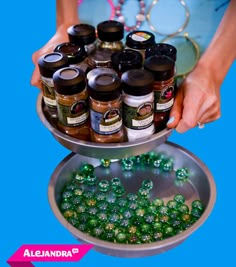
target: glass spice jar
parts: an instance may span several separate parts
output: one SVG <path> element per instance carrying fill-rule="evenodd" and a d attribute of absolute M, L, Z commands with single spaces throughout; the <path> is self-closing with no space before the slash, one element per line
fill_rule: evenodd
<path fill-rule="evenodd" d="M 55 87 L 57 107 L 58 113 L 58 128 L 65 133 L 69 135 L 77 138 L 83 140 L 90 140 L 89 114 L 88 95 L 86 87 L 85 75 L 83 71 L 76 67 L 67 67 L 60 69 L 54 73 L 53 78 L 54 83 Z"/>
<path fill-rule="evenodd" d="M 105 68 L 99 67 L 101 68 L 96 68 L 89 71 L 86 76 L 87 81 L 96 76 L 102 74 L 110 74 L 117 75 L 118 77 L 118 73 L 113 69 L 109 68 Z"/>
<path fill-rule="evenodd" d="M 122 105 L 121 86 L 121 82 L 120 78 L 116 75 L 109 73 L 102 73 L 91 78 L 88 82 L 89 104 L 90 108 L 91 130 L 91 140 L 95 142 L 104 143 L 118 143 L 124 141 L 124 134 L 122 120 Z"/>
<path fill-rule="evenodd" d="M 164 129 L 169 118 L 170 111 L 172 107 L 174 102 L 175 76 L 175 62 L 169 57 L 161 55 L 163 56 L 151 56 L 146 59 L 144 63 L 144 68 L 149 71 L 153 73 L 155 81 L 154 84 L 154 120 L 155 128 L 156 132 L 160 131 Z"/>
<path fill-rule="evenodd" d="M 87 54 L 83 46 L 83 45 L 76 44 L 68 42 L 66 42 L 57 45 L 54 50 L 54 52 L 59 52 L 66 55 L 68 59 L 69 65 L 70 66 L 74 66 L 78 67 L 84 71 L 85 72 L 89 71 L 88 70 L 88 65 L 86 60 L 87 56 Z"/>
<path fill-rule="evenodd" d="M 89 24 L 85 24 L 81 23 L 82 24 L 78 24 L 70 26 L 67 30 L 68 35 L 69 39 L 70 42 L 76 44 L 83 45 L 85 50 L 86 51 L 88 55 L 96 49 L 97 41 L 96 35 L 96 31 L 95 27 Z"/>
<path fill-rule="evenodd" d="M 97 49 L 94 51 L 88 56 L 87 61 L 89 69 L 90 70 L 94 69 L 95 68 L 111 68 L 111 59 L 112 51 L 108 49 Z"/>
<path fill-rule="evenodd" d="M 142 69 L 132 69 L 127 71 L 122 74 L 121 78 L 123 85 L 123 122 L 127 133 L 128 141 L 133 141 L 140 138 L 151 136 L 155 130 L 153 122 L 154 117 L 153 113 L 153 109 L 154 97 L 153 88 L 154 78 L 152 74 L 146 70 Z"/>
<path fill-rule="evenodd" d="M 133 31 L 129 33 L 126 37 L 125 45 L 127 49 L 132 49 L 141 53 L 144 62 L 145 58 L 145 52 L 147 48 L 155 44 L 155 38 L 154 34 L 148 31 L 142 31 L 136 30 L 138 31 Z"/>
<path fill-rule="evenodd" d="M 100 49 L 108 49 L 114 51 L 118 51 L 123 49 L 124 45 L 122 40 L 124 36 L 124 25 L 121 23 L 117 21 L 113 20 L 105 20 L 107 21 L 100 22 L 97 26 L 97 33 L 98 39 L 97 48 Z"/>
<path fill-rule="evenodd" d="M 176 61 L 177 53 L 177 49 L 173 46 L 167 43 L 157 43 L 147 48 L 145 52 L 145 59 L 151 56 L 166 56 L 171 58 L 174 62 Z"/>
<path fill-rule="evenodd" d="M 137 51 L 129 49 L 125 49 L 125 50 L 114 52 L 111 56 L 111 64 L 113 69 L 118 73 L 119 77 L 121 77 L 122 73 L 123 73 L 128 70 L 133 69 L 137 69 L 142 68 L 142 55 Z"/>
<path fill-rule="evenodd" d="M 59 69 L 68 66 L 68 59 L 64 54 L 57 52 L 51 52 L 53 53 L 48 53 L 41 56 L 38 60 L 38 65 L 40 74 L 42 89 L 43 99 L 46 107 L 46 111 L 53 117 L 57 117 L 57 112 L 56 101 L 54 85 L 53 80 L 53 74 Z"/>

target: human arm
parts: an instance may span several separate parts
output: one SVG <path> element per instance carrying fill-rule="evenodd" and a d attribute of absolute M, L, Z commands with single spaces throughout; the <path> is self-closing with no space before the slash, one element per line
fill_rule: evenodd
<path fill-rule="evenodd" d="M 217 120 L 221 116 L 220 107 L 220 87 L 229 69 L 236 57 L 236 0 L 231 0 L 227 9 L 219 25 L 213 38 L 208 47 L 193 70 L 185 79 L 177 92 L 174 104 L 170 113 L 170 119 L 167 125 L 170 128 L 176 128 L 176 131 L 182 133 L 196 126 L 198 122 L 203 123 L 208 123 Z"/>
<path fill-rule="evenodd" d="M 31 85 L 41 88 L 40 77 L 40 75 L 38 67 L 38 58 L 42 55 L 53 51 L 56 46 L 57 45 L 64 42 L 67 42 L 68 40 L 67 30 L 69 26 L 80 23 L 79 22 L 77 4 L 77 0 L 57 0 L 56 3 L 56 31 L 53 37 L 41 48 L 35 52 L 32 56 L 32 60 L 35 66 L 35 68 L 31 78 Z"/>

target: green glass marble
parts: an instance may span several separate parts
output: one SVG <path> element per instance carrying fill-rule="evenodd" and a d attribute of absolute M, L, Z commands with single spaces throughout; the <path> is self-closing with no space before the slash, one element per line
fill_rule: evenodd
<path fill-rule="evenodd" d="M 113 204 L 116 203 L 117 198 L 116 197 L 114 194 L 109 194 L 108 196 L 107 194 L 106 200 L 109 204 Z"/>
<path fill-rule="evenodd" d="M 99 202 L 98 202 L 97 206 L 99 210 L 106 211 L 109 207 L 109 203 L 108 203 L 105 201 L 101 201 Z"/>
<path fill-rule="evenodd" d="M 128 242 L 131 244 L 137 244 L 141 243 L 139 240 L 138 236 L 135 234 L 131 234 L 128 239 Z"/>
<path fill-rule="evenodd" d="M 110 214 L 109 215 L 108 221 L 111 223 L 119 223 L 120 221 L 120 216 L 118 214 L 114 213 Z"/>
<path fill-rule="evenodd" d="M 174 200 L 179 204 L 181 204 L 185 203 L 185 197 L 181 194 L 177 194 L 174 196 Z"/>
<path fill-rule="evenodd" d="M 77 217 L 77 215 L 75 211 L 73 210 L 66 210 L 63 212 L 63 216 L 67 219 L 70 218 L 74 217 L 73 218 Z"/>
<path fill-rule="evenodd" d="M 86 211 L 87 208 L 85 204 L 83 203 L 80 204 L 75 207 L 75 209 L 78 213 L 82 213 Z"/>
<path fill-rule="evenodd" d="M 113 191 L 116 197 L 120 197 L 124 195 L 125 191 L 125 189 L 122 185 L 118 185 L 114 187 L 113 186 Z"/>
<path fill-rule="evenodd" d="M 77 205 L 83 202 L 83 197 L 81 196 L 74 196 L 71 201 L 74 205 Z"/>
<path fill-rule="evenodd" d="M 111 179 L 111 185 L 113 189 L 114 187 L 122 185 L 120 178 L 116 177 L 115 177 Z"/>
<path fill-rule="evenodd" d="M 115 237 L 117 242 L 120 243 L 126 243 L 128 237 L 126 233 L 124 232 L 118 232 Z"/>
<path fill-rule="evenodd" d="M 127 209 L 123 211 L 122 215 L 123 217 L 128 219 L 132 217 L 134 215 L 134 211 L 132 210 Z"/>
<path fill-rule="evenodd" d="M 65 191 L 72 191 L 77 188 L 78 188 L 76 184 L 73 182 L 67 185 L 66 186 Z"/>
<path fill-rule="evenodd" d="M 138 203 L 136 201 L 132 201 L 128 203 L 128 208 L 131 210 L 136 210 L 138 207 Z"/>
<path fill-rule="evenodd" d="M 87 228 L 88 230 L 87 225 L 86 223 L 81 223 L 77 225 L 77 229 L 83 232 L 87 232 Z"/>
<path fill-rule="evenodd" d="M 98 187 L 101 192 L 105 192 L 109 191 L 110 187 L 110 183 L 106 180 L 102 180 L 98 183 Z"/>
<path fill-rule="evenodd" d="M 190 222 L 191 223 L 192 222 L 192 218 L 191 214 L 187 213 L 186 213 L 181 216 L 181 220 L 184 222 Z"/>
<path fill-rule="evenodd" d="M 178 206 L 179 205 L 177 201 L 173 200 L 169 200 L 167 203 L 168 208 L 172 209 L 176 209 Z"/>
<path fill-rule="evenodd" d="M 87 212 L 82 212 L 84 213 L 80 213 L 78 217 L 79 222 L 81 223 L 85 223 L 89 220 L 90 216 Z"/>
<path fill-rule="evenodd" d="M 173 219 L 171 224 L 173 228 L 174 227 L 175 229 L 179 229 L 182 228 L 182 223 L 181 219 L 177 218 L 175 219 Z"/>
<path fill-rule="evenodd" d="M 142 164 L 147 165 L 151 165 L 153 161 L 153 158 L 151 154 L 147 153 L 146 154 L 142 154 L 141 156 L 141 160 Z"/>
<path fill-rule="evenodd" d="M 154 221 L 154 215 L 150 214 L 151 213 L 146 213 L 144 216 L 144 221 L 149 224 L 152 224 Z"/>
<path fill-rule="evenodd" d="M 191 210 L 191 214 L 196 218 L 200 218 L 203 212 L 203 211 L 197 208 L 192 208 Z"/>
<path fill-rule="evenodd" d="M 123 170 L 129 171 L 133 169 L 134 162 L 130 159 L 132 158 L 125 158 L 123 159 L 122 160 L 122 164 Z"/>
<path fill-rule="evenodd" d="M 164 239 L 163 232 L 162 231 L 158 231 L 154 233 L 153 236 L 153 240 L 155 241 L 159 241 Z"/>
<path fill-rule="evenodd" d="M 135 164 L 139 165 L 141 162 L 141 155 L 136 155 L 138 156 L 131 157 L 131 159 Z"/>
<path fill-rule="evenodd" d="M 138 191 L 138 195 L 142 198 L 149 199 L 150 197 L 150 191 L 148 189 L 140 188 Z"/>
<path fill-rule="evenodd" d="M 138 200 L 138 203 L 139 207 L 143 207 L 147 209 L 148 208 L 150 204 L 150 200 L 145 198 L 142 198 Z"/>
<path fill-rule="evenodd" d="M 152 228 L 150 224 L 145 223 L 140 226 L 140 231 L 143 233 L 150 233 L 152 230 Z"/>
<path fill-rule="evenodd" d="M 78 218 L 69 218 L 67 219 L 70 224 L 76 227 L 77 227 L 77 226 L 79 223 Z"/>
<path fill-rule="evenodd" d="M 171 219 L 175 219 L 179 217 L 180 215 L 179 211 L 171 209 L 168 214 L 169 214 L 169 215 Z"/>
<path fill-rule="evenodd" d="M 161 230 L 163 226 L 164 225 L 160 222 L 154 222 L 152 225 L 152 226 L 155 231 L 155 232 Z"/>
<path fill-rule="evenodd" d="M 192 200 L 191 206 L 192 208 L 196 208 L 202 211 L 204 210 L 204 206 L 202 202 L 203 201 L 198 200 L 194 200 L 193 202 Z"/>
<path fill-rule="evenodd" d="M 143 180 L 142 184 L 142 188 L 149 190 L 151 190 L 153 188 L 153 184 L 152 180 L 146 179 L 144 180 Z"/>
<path fill-rule="evenodd" d="M 81 167 L 80 171 L 86 176 L 93 174 L 94 170 L 94 166 L 91 164 L 85 164 Z"/>
<path fill-rule="evenodd" d="M 189 213 L 189 208 L 186 204 L 182 204 L 178 206 L 178 210 L 179 212 L 184 214 Z"/>
<path fill-rule="evenodd" d="M 169 208 L 166 206 L 160 206 L 159 209 L 159 211 L 158 211 L 160 215 L 168 215 L 169 211 Z"/>
<path fill-rule="evenodd" d="M 96 215 L 98 212 L 99 211 L 97 207 L 91 207 L 87 208 L 87 210 L 88 214 L 92 215 Z"/>
<path fill-rule="evenodd" d="M 161 215 L 159 219 L 160 221 L 160 222 L 165 224 L 169 223 L 170 219 L 171 218 L 167 215 L 162 215 L 162 217 Z"/>
<path fill-rule="evenodd" d="M 115 236 L 113 232 L 105 232 L 104 234 L 103 232 L 102 239 L 107 241 L 114 242 L 115 238 Z"/>
<path fill-rule="evenodd" d="M 189 172 L 187 168 L 179 168 L 181 169 L 177 169 L 175 173 L 176 177 L 176 179 L 181 180 L 186 180 L 189 176 Z"/>
<path fill-rule="evenodd" d="M 160 168 L 161 164 L 161 163 L 165 158 L 166 157 L 162 154 L 158 154 L 158 155 L 153 156 L 153 166 L 156 168 Z"/>
<path fill-rule="evenodd" d="M 101 159 L 100 162 L 101 160 L 101 165 L 105 168 L 106 168 L 110 167 L 111 163 L 111 160 L 109 159 Z"/>
<path fill-rule="evenodd" d="M 115 229 L 115 225 L 116 224 L 112 223 L 109 222 L 105 224 L 105 230 L 108 231 L 113 231 Z"/>
<path fill-rule="evenodd" d="M 131 234 L 135 234 L 137 231 L 137 227 L 133 225 L 132 225 L 128 227 L 128 233 Z"/>
<path fill-rule="evenodd" d="M 98 226 L 99 227 L 95 227 L 92 231 L 92 235 L 95 237 L 100 237 L 103 233 L 104 232 L 103 228 Z"/>
<path fill-rule="evenodd" d="M 152 204 L 157 207 L 160 207 L 164 205 L 164 203 L 163 199 L 159 198 L 155 198 L 154 200 L 153 198 Z"/>
<path fill-rule="evenodd" d="M 62 200 L 65 201 L 70 201 L 70 199 L 71 199 L 73 195 L 73 191 L 64 191 L 62 194 Z"/>
<path fill-rule="evenodd" d="M 85 182 L 85 178 L 86 178 L 85 174 L 81 172 L 77 172 L 74 177 L 75 181 L 79 184 L 83 184 Z"/>
<path fill-rule="evenodd" d="M 117 201 L 117 204 L 122 208 L 126 207 L 127 205 L 127 200 L 123 198 L 119 198 Z"/>
<path fill-rule="evenodd" d="M 92 186 L 97 184 L 98 180 L 97 176 L 93 174 L 89 174 L 88 176 L 87 174 L 86 180 L 86 184 Z"/>
<path fill-rule="evenodd" d="M 163 230 L 165 231 L 163 231 L 165 236 L 168 237 L 175 235 L 175 232 L 173 227 L 171 226 L 166 226 L 166 228 L 165 226 Z"/>
<path fill-rule="evenodd" d="M 88 223 L 88 227 L 90 228 L 94 228 L 98 226 L 99 224 L 99 220 L 96 218 L 92 218 L 90 219 L 89 219 L 87 223 Z"/>
<path fill-rule="evenodd" d="M 88 198 L 90 199 L 86 199 L 86 205 L 90 207 L 92 207 L 96 206 L 97 202 L 98 201 L 94 198 Z"/>
<path fill-rule="evenodd" d="M 143 217 L 144 216 L 146 212 L 145 209 L 141 208 L 137 208 L 135 212 L 136 216 L 141 217 Z"/>
<path fill-rule="evenodd" d="M 85 199 L 89 199 L 94 198 L 94 193 L 91 191 L 86 190 L 85 192 L 84 190 L 83 196 Z"/>
<path fill-rule="evenodd" d="M 130 223 L 129 219 L 122 219 L 120 222 L 120 226 L 123 227 L 127 228 L 128 227 Z"/>
<path fill-rule="evenodd" d="M 114 213 L 118 213 L 120 210 L 120 206 L 118 204 L 114 203 L 112 204 L 110 204 L 109 207 L 109 212 Z"/>
<path fill-rule="evenodd" d="M 169 159 L 165 159 L 161 161 L 160 165 L 160 169 L 165 172 L 169 172 L 173 170 L 173 161 Z"/>
<path fill-rule="evenodd" d="M 149 234 L 145 234 L 141 235 L 140 239 L 142 243 L 151 243 L 152 239 L 151 235 Z"/>

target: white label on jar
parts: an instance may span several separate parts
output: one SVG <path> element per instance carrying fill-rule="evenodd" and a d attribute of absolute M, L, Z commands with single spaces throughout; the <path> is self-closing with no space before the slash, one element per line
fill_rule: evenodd
<path fill-rule="evenodd" d="M 161 111 L 170 109 L 173 105 L 174 101 L 173 97 L 169 102 L 161 104 L 162 103 L 156 103 L 156 110 L 161 110 Z"/>
<path fill-rule="evenodd" d="M 80 124 L 86 121 L 89 115 L 89 113 L 87 112 L 81 115 L 82 116 L 75 117 L 71 118 L 73 117 L 67 117 L 67 124 L 71 124 L 72 125 L 76 124 Z"/>
<path fill-rule="evenodd" d="M 143 32 L 137 32 L 139 33 L 132 34 L 132 39 L 136 41 L 142 42 L 147 40 L 152 36 L 148 34 Z"/>
<path fill-rule="evenodd" d="M 108 126 L 102 125 L 100 123 L 99 128 L 100 132 L 114 132 L 115 130 L 115 133 L 118 129 L 119 131 L 122 125 L 122 121 L 119 121 L 111 125 L 106 125 Z"/>
<path fill-rule="evenodd" d="M 52 106 L 56 107 L 56 100 L 54 99 L 49 98 L 45 96 L 43 96 L 44 101 L 47 106 L 51 106 L 54 107 Z"/>
<path fill-rule="evenodd" d="M 140 127 L 142 128 L 146 126 L 150 126 L 150 125 L 153 121 L 154 117 L 152 114 L 151 116 L 147 118 L 142 120 L 138 120 L 132 119 L 132 126 L 135 127 Z"/>

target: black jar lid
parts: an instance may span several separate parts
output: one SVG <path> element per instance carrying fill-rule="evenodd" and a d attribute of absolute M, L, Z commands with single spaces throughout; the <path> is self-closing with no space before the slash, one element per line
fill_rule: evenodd
<path fill-rule="evenodd" d="M 134 49 L 141 50 L 145 49 L 150 46 L 154 44 L 155 44 L 155 38 L 154 34 L 148 31 L 131 31 L 126 37 L 126 46 L 127 46 Z"/>
<path fill-rule="evenodd" d="M 97 49 L 91 53 L 88 57 L 87 59 L 88 65 L 92 68 L 107 67 L 111 67 L 111 57 L 112 53 L 110 49 Z"/>
<path fill-rule="evenodd" d="M 121 81 L 119 77 L 115 74 L 109 73 L 102 73 L 102 74 L 92 77 L 88 82 L 88 92 L 91 97 L 96 100 L 105 102 L 106 101 L 111 101 L 116 99 L 120 97 L 121 95 Z"/>
<path fill-rule="evenodd" d="M 123 39 L 124 35 L 124 25 L 121 23 L 117 21 L 113 20 L 109 20 L 101 22 L 97 26 L 97 33 L 98 37 L 101 41 L 105 41 L 110 42 L 119 41 Z"/>
<path fill-rule="evenodd" d="M 39 69 L 41 75 L 48 78 L 52 78 L 53 75 L 55 71 L 61 68 L 68 66 L 69 64 L 67 56 L 61 53 L 57 52 L 51 52 L 53 53 L 48 53 L 43 55 L 38 59 L 38 63 Z"/>
<path fill-rule="evenodd" d="M 110 68 L 102 67 L 98 67 L 100 68 L 95 68 L 89 71 L 86 76 L 87 80 L 89 80 L 95 76 L 103 74 L 108 74 L 110 73 L 118 76 L 118 74 L 114 69 Z"/>
<path fill-rule="evenodd" d="M 125 72 L 126 71 L 130 69 L 137 69 L 142 67 L 142 63 L 143 61 L 141 53 L 137 51 L 130 49 L 126 49 L 124 50 L 115 52 L 111 55 L 111 59 L 112 67 L 117 71 Z"/>
<path fill-rule="evenodd" d="M 89 24 L 84 24 L 80 23 L 82 24 L 78 24 L 70 26 L 67 30 L 68 35 L 70 42 L 78 44 L 87 45 L 92 43 L 95 42 L 96 38 L 96 31 L 95 27 Z"/>
<path fill-rule="evenodd" d="M 164 56 L 152 56 L 145 59 L 144 64 L 144 68 L 149 71 L 152 72 L 156 81 L 164 81 L 169 79 L 174 76 L 175 72 L 175 63 L 170 57 Z"/>
<path fill-rule="evenodd" d="M 153 88 L 154 78 L 152 73 L 146 70 L 142 69 L 132 69 L 123 73 L 121 77 L 121 80 L 123 84 L 123 91 L 127 94 L 135 96 L 143 96 L 149 94 L 153 91 Z"/>
<path fill-rule="evenodd" d="M 66 67 L 58 70 L 53 74 L 53 79 L 55 90 L 58 94 L 67 95 L 73 95 L 82 92 L 86 87 L 85 76 L 84 72 L 80 69 L 76 67 Z"/>
<path fill-rule="evenodd" d="M 161 56 L 163 55 L 169 57 L 174 61 L 176 61 L 177 51 L 177 50 L 174 46 L 167 43 L 157 43 L 153 45 L 152 46 L 147 48 L 145 52 L 145 58 L 147 58 L 151 56 L 158 55 L 156 56 Z"/>
<path fill-rule="evenodd" d="M 69 64 L 74 64 L 82 62 L 87 56 L 87 54 L 85 50 L 83 45 L 76 44 L 68 42 L 67 42 L 59 44 L 55 47 L 54 52 L 59 52 L 65 54 L 68 58 Z"/>

